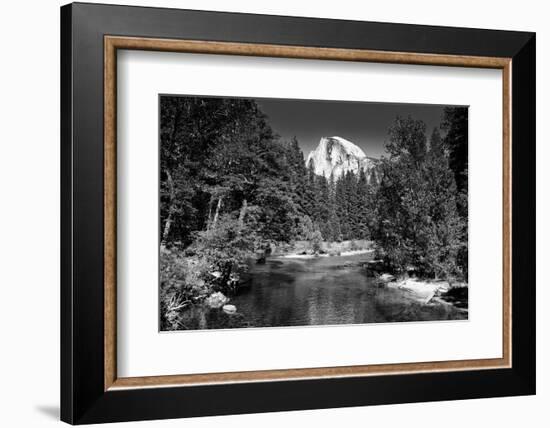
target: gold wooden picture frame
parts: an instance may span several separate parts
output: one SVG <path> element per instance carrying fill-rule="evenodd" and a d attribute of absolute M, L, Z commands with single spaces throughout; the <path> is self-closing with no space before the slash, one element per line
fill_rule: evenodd
<path fill-rule="evenodd" d="M 210 384 L 333 377 L 421 373 L 428 372 L 508 368 L 511 363 L 511 231 L 511 131 L 511 58 L 426 54 L 394 52 L 255 44 L 125 37 L 115 36 L 104 36 L 105 54 L 104 66 L 105 80 L 105 152 L 104 156 L 105 162 L 105 251 L 105 389 L 151 387 L 181 385 Z M 502 163 L 503 167 L 503 287 L 502 358 L 395 364 L 361 365 L 354 366 L 272 370 L 140 377 L 117 377 L 116 372 L 116 181 L 116 78 L 117 52 L 121 49 L 223 55 L 242 55 L 268 57 L 405 64 L 489 68 L 502 70 L 503 117 L 503 133 L 502 137 L 503 153 Z"/>

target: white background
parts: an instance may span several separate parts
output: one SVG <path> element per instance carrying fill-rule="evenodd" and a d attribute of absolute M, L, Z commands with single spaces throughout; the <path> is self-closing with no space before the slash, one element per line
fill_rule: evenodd
<path fill-rule="evenodd" d="M 1 398 L 0 424 L 9 427 L 40 427 L 58 425 L 59 369 L 59 50 L 59 1 L 4 2 L 0 15 L 0 30 L 2 34 L 2 66 L 0 70 L 0 188 L 3 204 L 0 213 L 0 278 L 1 290 L 0 322 L 2 337 L 0 360 Z M 439 1 L 416 1 L 360 2 L 353 0 L 334 2 L 282 0 L 261 2 L 232 0 L 160 1 L 125 1 L 133 4 L 320 17 L 537 31 L 538 76 L 537 119 L 538 230 L 537 281 L 538 396 L 522 397 L 325 410 L 133 423 L 124 426 L 222 427 L 339 426 L 351 427 L 378 426 L 436 427 L 457 428 L 489 425 L 503 427 L 548 427 L 548 406 L 550 402 L 549 327 L 550 317 L 542 304 L 550 299 L 545 268 L 550 256 L 546 243 L 550 238 L 550 170 L 546 165 L 550 159 L 549 134 L 545 125 L 550 112 L 547 99 L 550 94 L 548 54 L 550 47 L 549 15 L 542 1 L 490 1 L 466 0 L 444 4 Z"/>
<path fill-rule="evenodd" d="M 502 223 L 494 220 L 502 218 L 502 70 L 362 63 L 186 54 L 176 53 L 123 51 L 119 53 L 117 74 L 118 170 L 118 284 L 118 375 L 124 377 L 314 367 L 496 358 L 502 357 Z M 468 321 L 405 323 L 250 329 L 222 331 L 190 331 L 158 334 L 158 93 L 268 97 L 463 105 L 469 105 L 469 271 L 470 309 Z M 213 348 L 231 350 L 220 360 L 218 352 L 203 352 Z M 487 159 L 494 160 L 492 167 L 487 169 Z"/>

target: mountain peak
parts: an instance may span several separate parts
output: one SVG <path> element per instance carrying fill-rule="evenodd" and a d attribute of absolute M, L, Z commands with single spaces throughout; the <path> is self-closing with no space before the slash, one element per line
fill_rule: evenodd
<path fill-rule="evenodd" d="M 337 136 L 331 137 L 322 137 L 320 141 L 319 146 L 326 145 L 331 151 L 334 146 L 341 146 L 342 150 L 351 155 L 355 156 L 359 158 L 364 158 L 366 156 L 362 149 L 352 142 L 341 137 Z"/>
<path fill-rule="evenodd" d="M 370 182 L 370 179 L 377 161 L 367 157 L 363 150 L 354 143 L 344 138 L 336 136 L 330 137 L 322 137 L 317 147 L 314 151 L 310 152 L 307 158 L 306 165 L 313 164 L 314 172 L 319 175 L 323 175 L 328 178 L 333 174 L 335 179 L 349 171 L 351 171 L 357 174 L 361 169 L 365 171 Z"/>

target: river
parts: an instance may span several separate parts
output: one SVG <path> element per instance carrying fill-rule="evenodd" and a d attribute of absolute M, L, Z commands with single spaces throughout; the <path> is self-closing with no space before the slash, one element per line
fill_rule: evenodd
<path fill-rule="evenodd" d="M 273 327 L 292 326 L 325 325 L 438 320 L 464 319 L 468 316 L 450 305 L 440 304 L 425 305 L 416 301 L 403 290 L 379 287 L 375 279 L 367 276 L 365 271 L 360 265 L 371 257 L 368 253 L 357 255 L 307 258 L 275 257 L 268 258 L 265 264 L 253 264 L 250 268 L 250 281 L 247 287 L 243 287 L 236 296 L 232 296 L 230 302 L 237 307 L 237 315 L 224 314 L 222 310 L 209 310 L 205 313 L 200 313 L 200 322 L 195 328 Z"/>

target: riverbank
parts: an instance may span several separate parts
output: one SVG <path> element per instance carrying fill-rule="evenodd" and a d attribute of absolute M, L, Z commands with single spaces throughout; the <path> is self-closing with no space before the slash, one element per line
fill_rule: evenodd
<path fill-rule="evenodd" d="M 271 249 L 271 255 L 289 258 L 304 258 L 344 256 L 351 256 L 361 254 L 366 254 L 374 252 L 374 246 L 372 241 L 366 240 L 348 240 L 338 242 L 328 241 L 324 241 L 317 243 L 313 243 L 310 241 L 295 241 L 289 244 L 274 245 Z"/>
<path fill-rule="evenodd" d="M 468 289 L 466 284 L 451 284 L 445 281 L 423 280 L 416 278 L 396 278 L 385 271 L 386 267 L 378 260 L 373 260 L 374 250 L 371 243 L 346 241 L 326 244 L 322 253 L 297 254 L 296 247 L 287 244 L 285 248 L 278 248 L 261 262 L 254 258 L 250 259 L 247 268 L 234 274 L 239 281 L 231 290 L 223 289 L 217 282 L 217 271 L 212 271 L 210 266 L 197 264 L 195 256 L 184 256 L 180 253 L 170 253 L 177 263 L 171 263 L 172 270 L 163 270 L 162 281 L 171 280 L 172 287 L 163 289 L 169 292 L 161 301 L 164 315 L 163 330 L 244 328 L 257 327 L 356 324 L 392 322 L 452 320 L 468 319 Z M 305 251 L 302 243 L 297 248 Z M 184 278 L 185 282 L 175 282 Z"/>
<path fill-rule="evenodd" d="M 417 279 L 392 279 L 388 276 L 375 277 L 367 275 L 364 265 L 370 255 L 358 254 L 350 256 L 345 256 L 297 258 L 278 256 L 269 256 L 264 264 L 253 264 L 250 268 L 250 287 L 239 289 L 235 295 L 223 296 L 217 293 L 203 303 L 189 308 L 181 318 L 182 329 L 219 329 L 354 324 L 464 320 L 468 318 L 468 312 L 445 301 L 438 294 L 448 287 L 440 281 L 421 281 Z M 426 292 L 437 293 L 427 302 Z M 387 283 L 382 283 L 381 277 L 388 279 Z M 232 311 L 227 310 L 227 305 L 232 305 Z"/>
<path fill-rule="evenodd" d="M 337 254 L 324 253 L 318 254 L 314 254 L 292 253 L 286 254 L 280 257 L 288 258 L 301 259 L 310 259 L 318 257 L 334 257 L 343 256 L 341 257 L 373 253 L 375 251 L 372 249 L 366 249 L 362 250 L 353 250 L 340 252 Z"/>
<path fill-rule="evenodd" d="M 468 309 L 468 285 L 465 283 L 454 283 L 452 284 L 447 281 L 435 280 L 423 280 L 415 278 L 409 278 L 398 280 L 392 280 L 386 281 L 382 278 L 385 287 L 402 291 L 411 299 L 417 302 L 425 305 L 430 304 L 443 304 L 455 306 L 459 311 L 467 313 Z M 388 279 L 391 275 L 385 277 Z"/>

